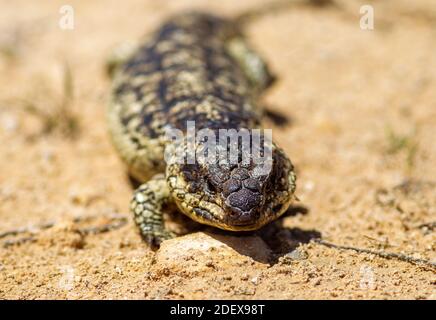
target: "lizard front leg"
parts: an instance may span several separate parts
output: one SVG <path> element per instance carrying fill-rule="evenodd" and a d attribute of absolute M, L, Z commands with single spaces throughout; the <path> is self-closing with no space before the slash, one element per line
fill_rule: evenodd
<path fill-rule="evenodd" d="M 152 249 L 157 249 L 160 245 L 162 241 L 175 237 L 173 233 L 165 229 L 163 217 L 164 210 L 172 202 L 170 193 L 164 176 L 160 174 L 155 176 L 135 190 L 133 198 L 131 202 L 131 210 L 134 215 L 135 222 L 139 228 L 140 233 L 143 239 L 149 244 Z"/>

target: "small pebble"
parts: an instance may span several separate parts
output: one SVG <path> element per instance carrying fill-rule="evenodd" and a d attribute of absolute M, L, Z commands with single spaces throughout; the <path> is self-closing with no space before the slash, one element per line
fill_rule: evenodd
<path fill-rule="evenodd" d="M 281 262 L 284 264 L 286 264 L 292 261 L 297 261 L 306 260 L 308 257 L 307 253 L 303 251 L 296 249 L 286 254 L 281 258 Z"/>

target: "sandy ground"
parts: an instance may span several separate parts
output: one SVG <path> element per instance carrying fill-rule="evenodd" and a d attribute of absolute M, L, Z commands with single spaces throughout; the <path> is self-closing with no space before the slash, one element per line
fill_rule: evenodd
<path fill-rule="evenodd" d="M 311 240 L 318 238 L 339 245 L 403 254 L 413 258 L 435 261 L 436 176 L 436 5 L 433 0 L 408 1 L 404 0 L 366 1 L 375 7 L 375 30 L 360 30 L 359 1 L 336 1 L 338 5 L 321 8 L 306 5 L 293 7 L 258 19 L 247 27 L 247 36 L 269 62 L 280 81 L 265 95 L 265 103 L 290 118 L 290 123 L 282 128 L 266 121 L 266 127 L 272 127 L 275 140 L 285 149 L 298 169 L 298 202 L 291 215 L 255 234 L 236 235 L 208 229 L 166 242 L 157 253 L 150 251 L 140 238 L 127 210 L 132 190 L 125 170 L 108 138 L 103 115 L 110 85 L 102 66 L 111 47 L 123 41 L 136 39 L 154 28 L 166 15 L 188 8 L 199 8 L 223 15 L 233 15 L 258 5 L 263 1 L 120 1 L 69 1 L 75 11 L 74 31 L 58 28 L 59 10 L 65 1 L 0 0 L 0 299 L 149 299 L 164 298 L 209 299 L 213 298 L 262 299 L 436 299 L 436 270 L 428 265 L 384 258 L 374 254 L 327 247 Z M 14 234 L 4 232 L 24 228 L 26 232 Z"/>

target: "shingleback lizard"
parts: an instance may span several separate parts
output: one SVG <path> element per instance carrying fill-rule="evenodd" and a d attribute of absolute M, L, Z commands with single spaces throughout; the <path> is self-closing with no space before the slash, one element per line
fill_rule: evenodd
<path fill-rule="evenodd" d="M 131 210 L 142 237 L 152 247 L 157 248 L 163 240 L 175 236 L 164 227 L 163 213 L 171 208 L 176 208 L 195 221 L 222 229 L 234 231 L 255 230 L 281 216 L 288 208 L 294 197 L 296 177 L 291 162 L 282 150 L 272 143 L 272 167 L 268 173 L 260 174 L 255 162 L 245 163 L 239 157 L 236 163 L 215 162 L 169 163 L 164 160 L 165 147 L 170 143 L 165 136 L 165 128 L 169 127 L 179 129 L 186 133 L 187 121 L 194 121 L 196 130 L 207 128 L 217 133 L 219 129 L 248 129 L 259 128 L 262 112 L 257 102 L 259 95 L 272 83 L 272 77 L 264 61 L 248 44 L 237 24 L 230 20 L 202 13 L 184 13 L 171 18 L 159 28 L 144 42 L 114 66 L 112 92 L 107 114 L 110 132 L 115 146 L 128 167 L 130 174 L 142 184 L 134 193 L 131 203 Z M 194 150 L 201 147 L 202 141 L 196 141 Z"/>

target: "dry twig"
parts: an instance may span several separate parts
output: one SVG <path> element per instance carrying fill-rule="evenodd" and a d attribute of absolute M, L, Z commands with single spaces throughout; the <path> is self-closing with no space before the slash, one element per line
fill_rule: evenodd
<path fill-rule="evenodd" d="M 42 231 L 54 227 L 56 224 L 56 222 L 48 222 L 36 226 L 24 227 L 8 230 L 0 233 L 0 239 L 11 236 L 16 236 L 24 234 L 29 234 L 28 236 L 24 236 L 20 238 L 7 240 L 3 242 L 3 247 L 6 248 L 15 245 L 19 245 L 24 243 L 36 241 L 35 236 Z M 97 234 L 112 231 L 120 228 L 127 224 L 128 220 L 126 216 L 122 215 L 112 215 L 107 218 L 112 222 L 98 226 L 82 228 L 76 228 L 75 230 L 83 235 Z M 88 221 L 93 220 L 101 216 L 88 216 L 86 217 L 78 217 L 73 219 L 73 223 L 79 223 Z"/>
<path fill-rule="evenodd" d="M 431 261 L 423 259 L 415 258 L 404 254 L 388 252 L 368 249 L 364 248 L 361 248 L 350 246 L 337 245 L 321 239 L 313 239 L 312 242 L 323 245 L 327 247 L 332 248 L 346 250 L 352 250 L 359 253 L 373 254 L 386 259 L 395 259 L 410 263 L 429 267 L 436 271 L 436 262 Z"/>

